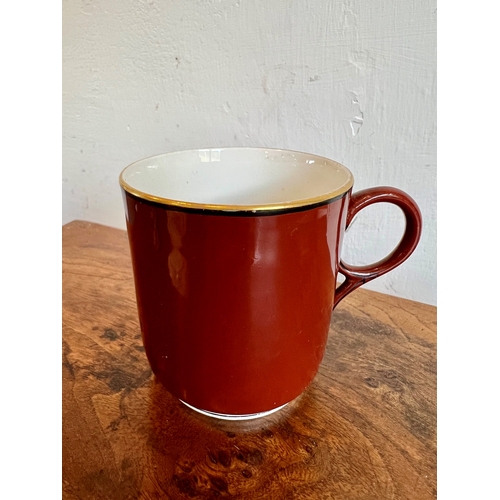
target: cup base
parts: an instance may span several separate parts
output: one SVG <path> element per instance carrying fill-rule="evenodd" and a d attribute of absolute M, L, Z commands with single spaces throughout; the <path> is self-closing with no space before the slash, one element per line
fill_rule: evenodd
<path fill-rule="evenodd" d="M 213 418 L 225 420 L 235 421 L 239 421 L 255 419 L 261 418 L 272 414 L 280 410 L 285 407 L 288 403 L 268 411 L 250 414 L 224 414 L 212 412 L 205 410 L 200 409 L 193 406 L 180 399 L 179 399 L 182 403 L 194 411 Z"/>

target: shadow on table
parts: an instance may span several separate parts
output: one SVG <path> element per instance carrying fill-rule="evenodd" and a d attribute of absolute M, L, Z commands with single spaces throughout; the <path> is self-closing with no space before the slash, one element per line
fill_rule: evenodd
<path fill-rule="evenodd" d="M 152 381 L 149 417 L 150 424 L 148 445 L 151 463 L 151 481 L 171 498 L 212 498 L 229 494 L 234 498 L 309 498 L 308 492 L 318 487 L 318 482 L 328 486 L 330 491 L 345 491 L 346 486 L 353 494 L 352 498 L 359 498 L 354 492 L 367 480 L 371 487 L 377 479 L 370 470 L 377 461 L 383 466 L 379 457 L 359 439 L 352 440 L 353 430 L 349 424 L 337 417 L 322 421 L 320 416 L 325 414 L 321 396 L 314 384 L 299 398 L 279 412 L 260 419 L 237 422 L 214 419 L 192 411 L 167 392 L 159 382 Z M 368 470 L 363 472 L 364 479 L 350 473 L 345 461 L 350 455 L 358 460 L 360 456 L 368 460 Z M 390 477 L 380 483 L 379 498 L 387 498 Z"/>

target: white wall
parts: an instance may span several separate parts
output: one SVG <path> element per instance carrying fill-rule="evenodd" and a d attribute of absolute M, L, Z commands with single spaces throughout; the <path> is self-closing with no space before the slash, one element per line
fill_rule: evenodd
<path fill-rule="evenodd" d="M 149 1 L 127 0 L 63 0 L 63 224 L 78 218 L 122 228 L 126 227 L 118 181 L 119 172 L 130 162 L 154 154 L 183 149 L 224 146 L 257 146 L 293 149 L 327 156 L 344 164 L 355 174 L 355 190 L 378 185 L 391 185 L 407 191 L 418 203 L 425 219 L 422 240 L 414 255 L 400 268 L 364 287 L 435 305 L 436 299 L 436 1 L 424 0 L 246 0 Z M 368 263 L 383 256 L 397 243 L 404 227 L 399 210 L 386 204 L 368 208 L 359 216 L 346 236 L 343 259 L 354 264 Z"/>

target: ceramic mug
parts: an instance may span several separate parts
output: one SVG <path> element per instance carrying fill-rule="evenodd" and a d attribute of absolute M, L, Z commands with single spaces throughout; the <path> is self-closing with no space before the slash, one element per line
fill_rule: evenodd
<path fill-rule="evenodd" d="M 183 151 L 160 155 L 134 162 L 120 174 L 120 183 L 123 193 L 140 323 L 145 350 L 153 372 L 170 393 L 195 410 L 218 418 L 247 419 L 266 415 L 281 408 L 301 394 L 315 377 L 324 354 L 332 311 L 342 298 L 361 285 L 395 268 L 410 256 L 419 241 L 422 223 L 419 207 L 407 194 L 395 188 L 377 187 L 352 194 L 353 175 L 347 168 L 334 161 L 310 154 L 281 150 L 253 148 L 226 148 Z M 365 207 L 377 202 L 389 202 L 401 208 L 406 219 L 406 229 L 398 246 L 388 257 L 372 265 L 356 267 L 344 263 L 339 256 L 344 232 L 356 213 Z M 338 272 L 345 276 L 344 282 L 336 289 Z"/>

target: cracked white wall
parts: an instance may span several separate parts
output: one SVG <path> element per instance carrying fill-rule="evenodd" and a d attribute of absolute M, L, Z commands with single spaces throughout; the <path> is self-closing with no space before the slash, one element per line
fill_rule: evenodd
<path fill-rule="evenodd" d="M 318 1 L 209 0 L 192 2 L 112 0 L 63 1 L 63 222 L 83 219 L 123 228 L 125 219 L 117 178 L 122 168 L 134 160 L 166 151 L 213 146 L 263 146 L 299 150 L 330 157 L 346 165 L 355 174 L 355 190 L 378 185 L 389 185 L 404 189 L 419 202 L 424 218 L 423 238 L 414 255 L 403 266 L 365 286 L 382 292 L 436 304 L 436 4 L 426 0 Z M 346 236 L 343 256 L 350 263 L 368 263 L 382 257 L 397 243 L 404 227 L 398 209 L 384 205 L 368 208 L 358 216 Z"/>

